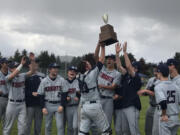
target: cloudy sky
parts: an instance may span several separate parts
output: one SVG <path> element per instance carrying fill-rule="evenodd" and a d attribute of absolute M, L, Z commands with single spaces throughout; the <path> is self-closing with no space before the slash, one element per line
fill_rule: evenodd
<path fill-rule="evenodd" d="M 149 62 L 157 62 L 174 56 L 175 52 L 180 51 L 180 0 L 105 0 L 0 0 L 0 51 L 4 57 L 13 55 L 16 48 L 20 50 L 24 49 L 38 53 L 43 50 L 47 50 L 51 53 L 55 53 L 57 55 L 66 55 L 80 56 L 89 52 L 93 52 L 97 43 L 100 30 L 100 26 L 104 25 L 101 17 L 104 13 L 108 13 L 109 17 L 109 23 L 112 24 L 120 42 L 128 41 L 128 52 L 132 52 L 137 59 L 144 57 Z M 106 54 L 114 53 L 114 44 L 106 48 Z"/>

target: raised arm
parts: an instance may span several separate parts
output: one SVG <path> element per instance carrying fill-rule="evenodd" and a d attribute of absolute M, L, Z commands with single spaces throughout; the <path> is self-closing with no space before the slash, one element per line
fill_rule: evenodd
<path fill-rule="evenodd" d="M 98 43 L 95 50 L 94 56 L 96 63 L 98 62 L 99 58 L 100 45 L 99 41 Z"/>
<path fill-rule="evenodd" d="M 8 76 L 7 80 L 9 81 L 13 79 L 19 72 L 22 68 L 23 66 L 26 62 L 25 56 L 23 56 L 21 60 L 21 62 L 19 66 Z"/>
<path fill-rule="evenodd" d="M 32 75 L 35 71 L 35 57 L 34 53 L 30 53 L 29 56 L 30 62 L 31 60 L 30 69 L 26 74 L 27 77 Z"/>
<path fill-rule="evenodd" d="M 124 56 L 126 67 L 130 75 L 133 77 L 135 76 L 135 72 L 134 71 L 131 63 L 127 53 L 127 42 L 125 42 L 123 46 L 123 50 Z"/>
<path fill-rule="evenodd" d="M 119 70 L 123 75 L 126 74 L 127 71 L 126 70 L 122 65 L 120 60 L 119 53 L 121 52 L 122 48 L 121 49 L 121 44 L 117 43 L 115 47 L 116 53 L 116 61 L 117 67 Z"/>
<path fill-rule="evenodd" d="M 105 46 L 103 45 L 101 45 L 101 54 L 99 58 L 99 61 L 104 64 L 105 58 Z"/>

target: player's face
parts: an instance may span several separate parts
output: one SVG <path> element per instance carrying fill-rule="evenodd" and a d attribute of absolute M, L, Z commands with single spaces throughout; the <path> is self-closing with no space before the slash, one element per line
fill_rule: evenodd
<path fill-rule="evenodd" d="M 158 73 L 156 68 L 154 68 L 153 71 L 154 76 L 155 76 L 156 78 Z"/>
<path fill-rule="evenodd" d="M 174 68 L 175 68 L 174 65 L 168 65 L 168 66 L 170 73 L 172 73 Z"/>
<path fill-rule="evenodd" d="M 91 64 L 87 61 L 86 62 L 86 71 L 93 69 L 92 68 Z"/>
<path fill-rule="evenodd" d="M 68 73 L 68 78 L 73 79 L 76 77 L 76 72 L 73 70 L 69 70 Z"/>
<path fill-rule="evenodd" d="M 114 59 L 110 58 L 108 58 L 107 57 L 106 62 L 107 67 L 114 67 L 115 62 Z"/>
<path fill-rule="evenodd" d="M 49 71 L 50 75 L 52 78 L 56 78 L 59 72 L 59 69 L 57 68 L 51 68 Z"/>
<path fill-rule="evenodd" d="M 5 63 L 1 64 L 2 69 L 7 70 L 8 70 L 8 63 Z"/>

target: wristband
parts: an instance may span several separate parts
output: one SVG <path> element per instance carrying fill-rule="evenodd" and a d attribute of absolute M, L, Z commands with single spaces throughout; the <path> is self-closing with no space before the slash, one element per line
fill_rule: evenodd
<path fill-rule="evenodd" d="M 23 65 L 21 63 L 16 69 L 19 71 L 22 69 Z"/>

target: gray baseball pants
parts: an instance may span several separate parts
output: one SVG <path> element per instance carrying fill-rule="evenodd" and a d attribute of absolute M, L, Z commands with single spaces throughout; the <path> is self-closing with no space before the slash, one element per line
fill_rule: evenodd
<path fill-rule="evenodd" d="M 139 110 L 133 106 L 129 106 L 131 107 L 123 108 L 122 110 L 123 114 L 122 112 L 123 116 L 122 119 L 123 123 L 122 128 L 123 135 L 140 135 L 139 128 Z"/>
<path fill-rule="evenodd" d="M 145 135 L 152 135 L 153 124 L 154 114 L 156 107 L 149 106 L 149 107 L 146 113 L 145 124 Z"/>
<path fill-rule="evenodd" d="M 45 106 L 48 112 L 47 116 L 46 114 L 45 117 L 45 135 L 51 135 L 51 130 L 53 115 L 55 115 L 57 129 L 58 135 L 64 135 L 64 119 L 63 121 L 64 117 L 64 113 L 62 111 L 61 113 L 57 112 L 59 106 L 59 102 L 58 104 L 54 104 L 46 102 Z"/>
<path fill-rule="evenodd" d="M 12 102 L 8 101 L 6 112 L 5 119 L 5 123 L 3 131 L 3 135 L 10 135 L 10 132 L 14 122 L 16 119 L 17 118 L 18 120 L 18 124 L 17 122 L 18 128 L 18 135 L 25 135 L 26 119 L 26 107 L 25 102 L 18 103 L 16 102 Z"/>
<path fill-rule="evenodd" d="M 160 135 L 159 132 L 160 127 L 159 122 L 160 124 L 159 120 L 160 122 L 160 115 L 161 115 L 158 110 L 158 107 L 155 108 L 153 123 L 152 134 L 153 135 Z"/>
<path fill-rule="evenodd" d="M 80 131 L 78 135 L 84 135 L 84 134 L 89 132 L 90 126 L 91 128 L 92 123 L 94 123 L 98 126 L 98 130 L 99 128 L 101 132 L 103 132 L 110 128 L 110 125 L 109 124 L 106 116 L 102 109 L 102 107 L 100 103 L 89 103 L 87 102 L 83 104 L 81 108 L 80 115 L 81 119 L 80 117 Z"/>
<path fill-rule="evenodd" d="M 122 135 L 123 133 L 122 134 L 122 130 L 123 120 L 122 122 L 123 118 L 122 119 L 123 115 L 122 109 L 116 109 L 114 115 L 114 123 L 116 135 Z"/>
<path fill-rule="evenodd" d="M 101 98 L 101 104 L 104 112 L 107 117 L 109 123 L 111 126 L 113 113 L 114 110 L 113 99 L 111 98 Z"/>
<path fill-rule="evenodd" d="M 0 97 L 0 121 L 2 121 L 2 125 L 4 128 L 4 124 L 5 120 L 4 122 L 5 118 L 5 114 L 8 101 L 8 98 L 2 97 Z"/>
<path fill-rule="evenodd" d="M 66 114 L 67 126 L 67 135 L 77 135 L 78 133 L 78 105 L 74 105 L 76 106 L 66 106 L 66 112 L 65 110 Z"/>
<path fill-rule="evenodd" d="M 160 120 L 159 119 L 160 125 L 159 135 L 176 135 L 178 130 L 179 125 L 180 127 L 179 119 L 178 115 L 171 115 L 173 116 L 169 116 L 168 121 L 169 122 L 165 122 Z"/>
<path fill-rule="evenodd" d="M 27 118 L 26 131 L 26 135 L 30 135 L 31 133 L 32 122 L 34 118 L 34 134 L 32 135 L 40 135 L 41 133 L 41 128 L 43 116 L 42 112 L 42 108 L 38 106 L 34 106 L 32 107 L 27 107 Z"/>

